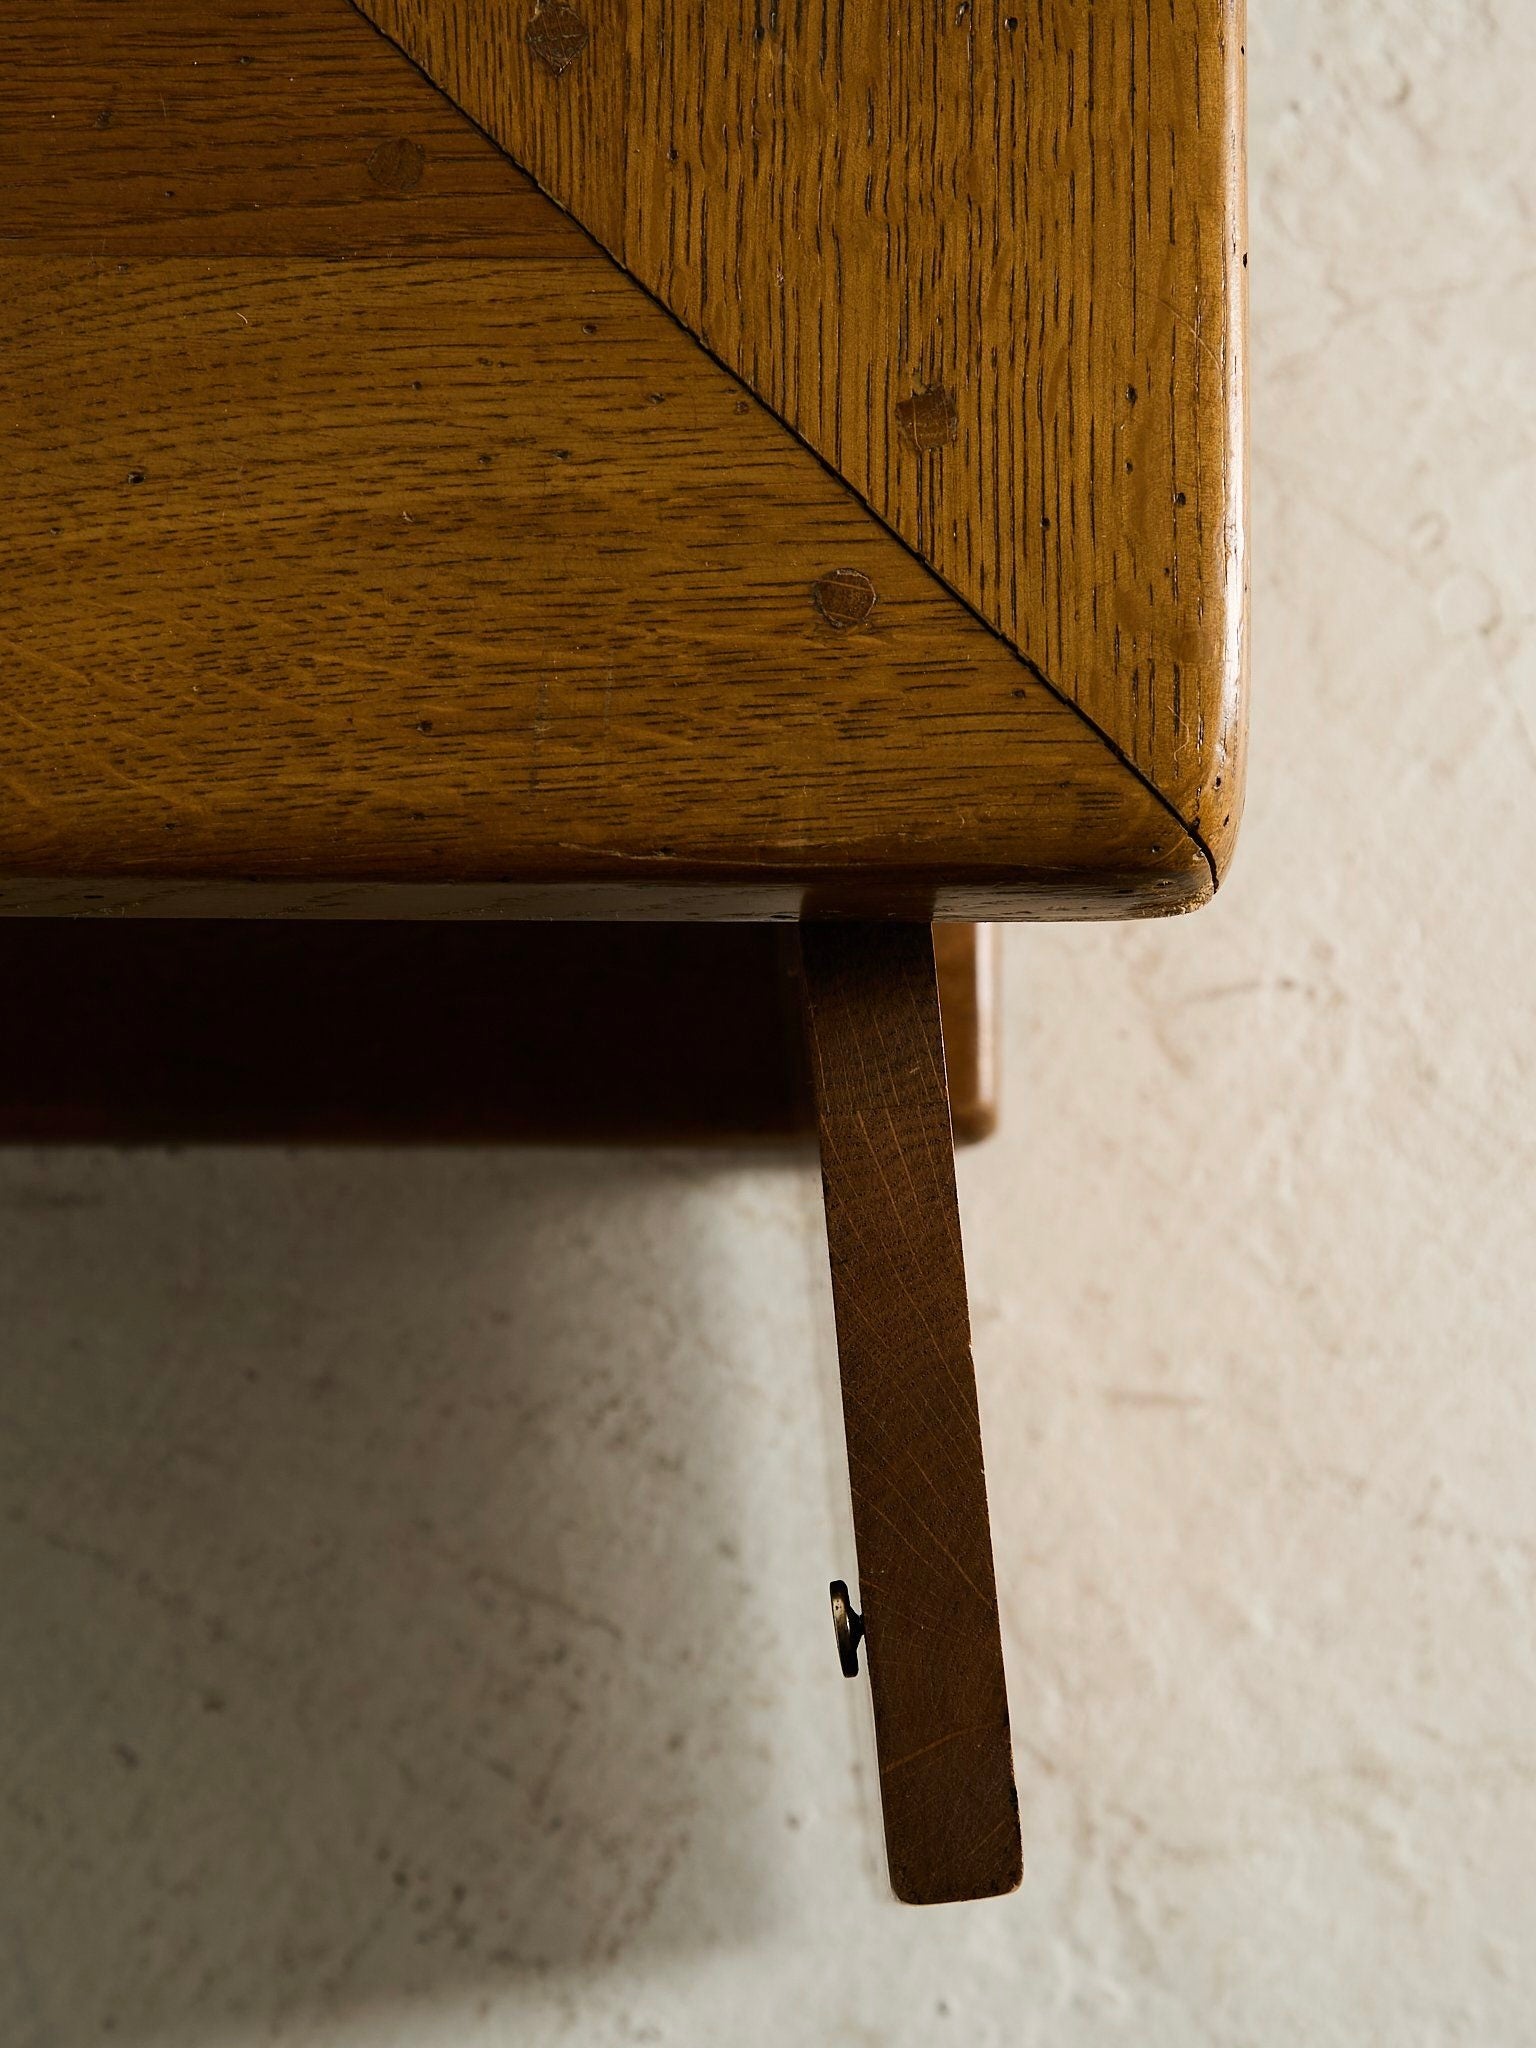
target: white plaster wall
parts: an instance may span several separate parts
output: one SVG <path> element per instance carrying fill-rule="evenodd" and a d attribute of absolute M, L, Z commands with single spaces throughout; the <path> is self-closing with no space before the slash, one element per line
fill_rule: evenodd
<path fill-rule="evenodd" d="M 537 2043 L 1202 2045 L 1516 2048 L 1536 2038 L 1536 1122 L 1532 1085 L 1536 862 L 1536 408 L 1536 6 L 1525 0 L 1258 0 L 1252 25 L 1255 649 L 1253 770 L 1246 839 L 1230 889 L 1209 913 L 1167 926 L 1011 932 L 1004 1132 L 962 1165 L 1030 1875 L 1011 1901 L 915 1914 L 887 1902 L 875 1845 L 864 1694 L 836 1675 L 824 1586 L 851 1566 L 813 1168 L 677 1156 L 24 1155 L 0 1157 L 0 2042 L 9 2047 L 537 2048 Z"/>

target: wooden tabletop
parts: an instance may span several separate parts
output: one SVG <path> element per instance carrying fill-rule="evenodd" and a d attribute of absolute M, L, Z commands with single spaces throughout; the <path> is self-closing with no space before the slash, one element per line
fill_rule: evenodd
<path fill-rule="evenodd" d="M 1129 915 L 1189 908 L 1208 897 L 1229 857 L 1241 800 L 1243 632 L 1241 17 L 1232 0 L 1173 0 L 1161 10 L 817 5 L 776 13 L 693 0 L 486 1 L 294 0 L 3 0 L 9 56 L 0 80 L 0 521 L 10 629 L 1 663 L 0 910 L 23 912 L 789 917 L 829 910 L 919 917 Z"/>

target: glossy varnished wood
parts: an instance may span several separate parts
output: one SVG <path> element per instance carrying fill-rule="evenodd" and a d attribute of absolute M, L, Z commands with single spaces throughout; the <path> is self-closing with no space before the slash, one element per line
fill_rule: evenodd
<path fill-rule="evenodd" d="M 473 255 L 598 257 L 586 236 L 381 38 L 364 34 L 343 0 L 0 0 L 7 54 L 0 75 L 0 250 L 103 257 L 403 254 L 445 248 Z"/>
<path fill-rule="evenodd" d="M 811 905 L 936 915 L 1117 915 L 1191 907 L 1212 885 L 1201 846 L 1085 720 L 964 607 L 809 452 L 459 115 L 343 0 L 282 0 L 275 6 L 9 1 L 0 313 L 9 638 L 0 683 L 7 799 L 0 811 L 0 910 L 20 913 L 791 916 Z M 875 594 L 859 624 L 848 613 L 849 574 Z"/>
<path fill-rule="evenodd" d="M 854 1521 L 890 1875 L 897 1897 L 917 1904 L 989 1896 L 1013 1889 L 1021 1874 L 1021 1846 L 954 1173 L 943 1042 L 931 932 L 924 925 L 808 924 L 802 934 L 813 1083 L 816 1096 Z"/>
<path fill-rule="evenodd" d="M 746 913 L 793 915 L 809 880 L 837 899 L 874 886 L 924 889 L 951 914 L 983 909 L 996 887 L 1049 915 L 1191 901 L 1205 889 L 1177 826 L 1130 783 L 1100 774 L 1098 741 L 772 420 L 611 267 L 519 264 L 516 294 L 488 268 L 446 256 L 429 261 L 129 259 L 123 266 L 40 259 L 15 267 L 0 315 L 7 491 L 0 513 L 11 633 L 1 714 L 9 801 L 0 813 L 0 901 L 36 908 L 37 890 L 130 878 L 145 908 L 175 879 L 521 885 L 582 881 L 613 894 L 711 881 L 733 886 Z M 813 599 L 820 574 L 849 563 L 866 570 L 881 598 L 865 628 L 829 626 Z"/>
<path fill-rule="evenodd" d="M 357 0 L 394 38 L 825 459 L 987 621 L 1072 699 L 1225 864 L 1241 807 L 1243 562 L 1242 0 L 1169 0 L 1132 6 L 824 0 L 766 9 L 755 0 L 577 0 L 561 14 L 580 25 L 552 64 L 526 0 Z"/>

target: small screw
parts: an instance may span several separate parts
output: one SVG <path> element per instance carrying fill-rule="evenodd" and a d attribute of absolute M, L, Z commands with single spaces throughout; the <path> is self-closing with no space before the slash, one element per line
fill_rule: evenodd
<path fill-rule="evenodd" d="M 859 1676 L 858 1647 L 864 1636 L 863 1618 L 852 1609 L 849 1589 L 844 1581 L 833 1581 L 830 1586 L 830 1598 L 840 1664 L 844 1677 L 853 1678 Z"/>

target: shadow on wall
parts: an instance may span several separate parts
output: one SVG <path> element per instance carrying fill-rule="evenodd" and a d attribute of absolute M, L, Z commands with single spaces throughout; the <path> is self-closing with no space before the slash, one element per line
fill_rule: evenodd
<path fill-rule="evenodd" d="M 746 1686 L 717 1618 L 750 1616 L 758 1670 L 771 1673 L 784 1648 L 744 1559 L 762 1546 L 764 1418 L 745 1419 L 765 1359 L 806 1344 L 805 1208 L 792 1171 L 769 1174 L 758 1258 L 732 1263 L 711 1240 L 718 1167 L 628 1155 L 106 1154 L 0 1154 L 0 1859 L 0 2035 L 14 2048 L 216 2030 L 500 1977 L 742 1937 L 773 1913 L 774 1850 L 796 1818 L 774 1805 L 772 1685 Z M 806 1485 L 808 1570 L 823 1562 L 824 1473 Z"/>

